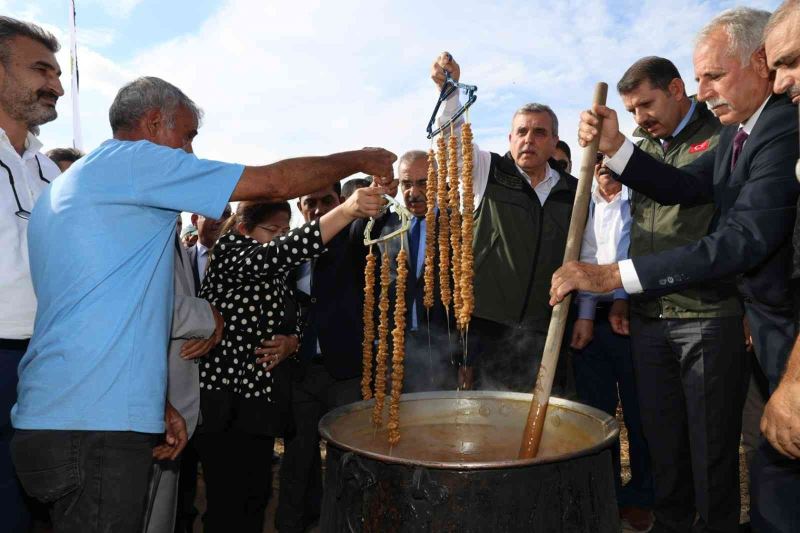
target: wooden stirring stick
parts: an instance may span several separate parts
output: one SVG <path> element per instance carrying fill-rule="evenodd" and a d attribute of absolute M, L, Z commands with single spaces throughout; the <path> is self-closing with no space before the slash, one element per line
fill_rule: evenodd
<path fill-rule="evenodd" d="M 519 454 L 519 459 L 536 458 L 541 440 L 547 409 L 571 300 L 570 294 L 553 308 L 541 362 Z M 596 160 L 600 137 L 598 134 L 588 146 L 584 147 L 577 189 L 574 201 L 564 258 L 564 263 L 578 259 L 587 217 Z M 593 103 L 605 106 L 608 87 L 605 82 L 596 84 Z M 602 119 L 597 128 L 601 132 Z"/>

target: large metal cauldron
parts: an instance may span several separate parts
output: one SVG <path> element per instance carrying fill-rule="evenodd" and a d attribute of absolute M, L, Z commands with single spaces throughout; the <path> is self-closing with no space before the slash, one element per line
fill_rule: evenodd
<path fill-rule="evenodd" d="M 609 450 L 620 433 L 615 419 L 596 409 L 566 400 L 551 398 L 539 457 L 528 460 L 516 459 L 532 395 L 528 393 L 480 392 L 433 392 L 402 395 L 401 406 L 401 443 L 389 451 L 385 427 L 376 431 L 371 422 L 373 400 L 351 404 L 328 413 L 320 422 L 320 433 L 327 442 L 326 480 L 321 522 L 323 533 L 346 532 L 459 532 L 616 533 L 620 531 Z"/>

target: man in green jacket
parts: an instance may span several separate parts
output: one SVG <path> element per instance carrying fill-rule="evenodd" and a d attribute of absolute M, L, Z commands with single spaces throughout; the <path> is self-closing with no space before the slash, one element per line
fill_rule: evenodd
<path fill-rule="evenodd" d="M 698 514 L 697 531 L 737 531 L 739 515 L 738 449 L 742 408 L 749 377 L 749 366 L 745 349 L 741 305 L 733 278 L 690 287 L 679 292 L 631 295 L 630 330 L 644 432 L 649 445 L 654 478 L 656 524 L 660 531 L 690 531 Z M 654 157 L 676 167 L 685 166 L 716 146 L 721 125 L 707 108 L 688 95 L 677 68 L 667 58 L 645 57 L 632 64 L 616 86 L 625 106 L 639 126 L 634 133 L 640 148 Z M 631 206 L 632 215 L 630 257 L 656 253 L 697 241 L 707 234 L 716 214 L 715 205 L 662 205 L 634 191 Z"/>

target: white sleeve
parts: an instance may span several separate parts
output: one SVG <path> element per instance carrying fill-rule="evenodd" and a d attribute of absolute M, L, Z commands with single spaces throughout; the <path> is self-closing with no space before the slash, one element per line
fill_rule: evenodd
<path fill-rule="evenodd" d="M 607 158 L 603 161 L 606 166 L 614 172 L 618 174 L 622 174 L 630 159 L 634 151 L 634 144 L 626 138 L 623 144 L 615 154 L 613 157 Z"/>
<path fill-rule="evenodd" d="M 480 150 L 477 144 L 473 143 L 473 180 L 474 208 L 477 210 L 481 202 L 487 186 L 491 163 L 491 153 L 489 152 Z M 455 91 L 445 102 L 443 109 L 437 120 L 437 125 L 440 127 L 448 121 L 457 111 L 461 106 L 459 95 L 459 91 Z M 454 133 L 457 137 L 459 143 L 458 158 L 459 169 L 462 165 L 460 133 L 461 127 L 464 122 L 463 115 L 454 124 Z M 447 127 L 442 133 L 447 139 L 451 131 Z"/>
<path fill-rule="evenodd" d="M 634 294 L 643 292 L 643 289 L 637 273 L 636 272 L 632 260 L 628 259 L 619 262 L 618 266 L 623 287 L 628 294 Z"/>

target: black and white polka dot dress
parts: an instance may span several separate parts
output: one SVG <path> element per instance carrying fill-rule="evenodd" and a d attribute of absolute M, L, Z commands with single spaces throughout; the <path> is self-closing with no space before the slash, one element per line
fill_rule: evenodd
<path fill-rule="evenodd" d="M 292 230 L 284 237 L 277 238 L 267 244 L 233 233 L 224 234 L 214 247 L 212 258 L 199 296 L 210 302 L 223 315 L 225 326 L 222 342 L 200 363 L 201 410 L 204 430 L 217 431 L 232 427 L 254 432 L 280 435 L 288 414 L 292 358 L 286 359 L 269 373 L 256 361 L 259 357 L 255 353 L 262 339 L 269 339 L 276 334 L 301 334 L 296 305 L 287 305 L 292 297 L 286 283 L 288 274 L 297 266 L 320 255 L 324 250 L 318 225 L 315 221 Z"/>

